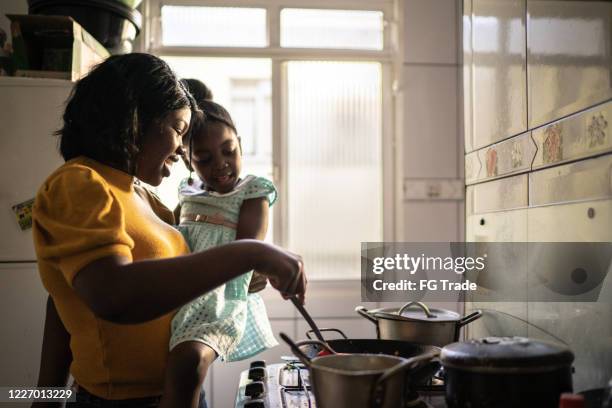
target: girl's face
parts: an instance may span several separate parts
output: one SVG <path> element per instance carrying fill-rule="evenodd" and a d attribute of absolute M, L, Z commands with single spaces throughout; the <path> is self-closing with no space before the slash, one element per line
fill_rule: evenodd
<path fill-rule="evenodd" d="M 205 125 L 201 132 L 192 136 L 194 137 L 191 155 L 192 165 L 199 178 L 205 182 L 209 190 L 215 191 L 221 193 L 231 192 L 238 181 L 241 170 L 241 154 L 239 142 L 237 137 L 233 130 L 221 123 L 213 122 Z"/>
<path fill-rule="evenodd" d="M 140 149 L 136 157 L 136 177 L 144 182 L 153 186 L 157 186 L 162 182 L 163 178 L 169 176 L 172 165 L 178 160 L 182 152 L 182 137 L 188 129 L 191 118 L 191 110 L 187 107 L 168 113 L 164 118 L 155 121 L 144 134 Z"/>

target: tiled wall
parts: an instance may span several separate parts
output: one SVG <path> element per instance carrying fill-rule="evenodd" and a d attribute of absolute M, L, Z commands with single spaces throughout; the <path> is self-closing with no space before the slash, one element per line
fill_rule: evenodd
<path fill-rule="evenodd" d="M 464 0 L 464 49 L 465 129 L 467 197 L 467 241 L 487 242 L 612 242 L 612 134 L 608 123 L 612 113 L 611 48 L 612 2 L 529 0 Z M 527 301 L 476 303 L 480 298 L 473 294 L 465 308 L 486 308 L 483 318 L 468 327 L 468 337 L 521 335 L 564 343 L 576 353 L 574 387 L 576 391 L 605 386 L 612 375 L 612 271 L 609 261 L 594 262 L 600 257 L 585 254 L 575 245 L 547 256 L 533 250 L 527 257 L 509 257 L 490 271 L 489 280 L 506 289 L 509 275 L 525 299 L 533 300 L 533 294 L 555 292 L 555 283 L 569 285 L 576 292 L 564 293 L 562 302 Z M 571 279 L 571 273 L 584 270 L 587 280 Z M 587 285 L 598 280 L 598 287 Z"/>
<path fill-rule="evenodd" d="M 404 181 L 404 241 L 460 241 L 463 236 L 463 189 L 456 187 L 463 184 L 463 141 L 460 99 L 461 95 L 459 42 L 460 34 L 461 0 L 404 0 L 404 22 L 403 73 L 400 88 L 403 98 L 403 125 L 402 129 Z"/>

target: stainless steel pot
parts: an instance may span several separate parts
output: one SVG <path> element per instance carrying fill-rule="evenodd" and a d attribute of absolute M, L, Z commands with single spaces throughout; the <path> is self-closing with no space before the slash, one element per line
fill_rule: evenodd
<path fill-rule="evenodd" d="M 326 349 L 333 354 L 310 359 L 300 349 L 286 334 L 280 332 L 280 337 L 290 346 L 294 354 L 308 367 L 310 382 L 318 408 L 395 408 L 404 406 L 409 389 L 407 385 L 406 376 L 409 371 L 429 362 L 438 355 L 438 351 L 425 354 L 408 359 L 385 355 L 369 354 L 337 354 L 325 343 L 315 340 L 301 342 L 302 346 L 306 344 L 315 344 Z"/>
<path fill-rule="evenodd" d="M 458 341 L 461 327 L 482 317 L 482 311 L 478 310 L 468 315 L 461 317 L 458 313 L 443 309 L 431 309 L 421 302 L 410 302 L 399 308 L 374 309 L 370 311 L 359 305 L 355 311 L 375 324 L 377 329 L 377 335 L 379 339 L 400 340 L 423 344 L 428 344 L 442 347 L 448 344 Z"/>

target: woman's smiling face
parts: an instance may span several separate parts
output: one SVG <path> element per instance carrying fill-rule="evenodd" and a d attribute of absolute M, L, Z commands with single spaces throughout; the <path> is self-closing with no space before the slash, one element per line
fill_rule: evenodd
<path fill-rule="evenodd" d="M 193 138 L 191 155 L 192 165 L 199 178 L 205 182 L 209 190 L 215 191 L 221 193 L 226 193 L 232 191 L 239 179 L 242 164 L 241 159 L 241 152 L 239 140 L 233 130 L 224 124 L 217 122 L 212 122 L 203 126 L 198 134 L 193 134 Z"/>
<path fill-rule="evenodd" d="M 191 119 L 191 112 L 190 108 L 186 107 L 168 113 L 165 117 L 154 122 L 145 133 L 136 158 L 136 177 L 144 182 L 153 186 L 158 186 L 162 181 L 164 177 L 168 177 L 172 166 L 179 158 L 182 153 L 182 137 L 189 128 L 189 124 Z"/>

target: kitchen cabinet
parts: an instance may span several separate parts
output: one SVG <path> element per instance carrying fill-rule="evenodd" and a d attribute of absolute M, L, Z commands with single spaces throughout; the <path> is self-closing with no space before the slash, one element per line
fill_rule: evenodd
<path fill-rule="evenodd" d="M 608 1 L 579 1 L 527 0 L 527 44 L 529 116 L 529 127 L 533 128 L 612 98 L 612 3 Z"/>
<path fill-rule="evenodd" d="M 463 35 L 470 35 L 464 41 L 470 41 L 471 65 L 470 91 L 471 95 L 471 129 L 466 129 L 467 133 L 466 151 L 480 148 L 526 131 L 527 127 L 526 47 L 525 14 L 526 5 L 525 0 L 471 0 L 471 30 Z"/>

